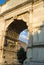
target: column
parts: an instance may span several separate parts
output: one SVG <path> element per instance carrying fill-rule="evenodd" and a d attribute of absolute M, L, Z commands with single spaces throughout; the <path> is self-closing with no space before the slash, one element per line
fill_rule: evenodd
<path fill-rule="evenodd" d="M 29 14 L 28 17 L 29 19 L 27 23 L 28 27 L 28 36 L 29 38 L 27 48 L 27 58 L 24 62 L 24 65 L 30 65 L 30 61 L 32 57 L 32 50 L 33 38 L 32 34 L 33 30 L 32 25 L 33 19 L 33 15 L 32 6 L 31 4 L 31 8 L 28 13 Z"/>
<path fill-rule="evenodd" d="M 3 50 L 4 38 L 4 29 L 5 23 L 3 17 L 1 17 L 0 20 L 0 65 L 2 65 L 3 61 Z"/>
<path fill-rule="evenodd" d="M 29 37 L 27 49 L 27 58 L 30 59 L 32 58 L 32 50 L 33 38 L 32 34 L 33 30 L 32 24 L 33 22 L 33 13 L 32 6 L 31 4 L 31 8 L 29 12 L 29 18 L 28 27 Z"/>

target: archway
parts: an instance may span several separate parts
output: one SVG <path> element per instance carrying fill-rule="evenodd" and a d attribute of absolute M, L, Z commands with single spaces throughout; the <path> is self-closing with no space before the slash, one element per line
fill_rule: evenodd
<path fill-rule="evenodd" d="M 17 59 L 16 61 L 17 57 L 16 55 L 18 48 L 19 50 L 19 45 L 16 44 L 19 42 L 18 38 L 20 33 L 24 30 L 28 28 L 29 27 L 25 24 L 27 23 L 22 20 L 19 20 L 15 19 L 7 28 L 5 36 L 4 49 L 3 53 L 4 63 L 7 64 L 11 64 L 18 63 Z M 20 43 L 22 43 L 21 41 Z M 17 47 L 16 48 L 16 46 L 17 46 Z"/>

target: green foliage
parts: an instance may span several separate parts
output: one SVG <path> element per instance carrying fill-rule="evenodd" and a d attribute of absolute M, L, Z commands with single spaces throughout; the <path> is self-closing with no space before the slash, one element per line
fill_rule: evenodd
<path fill-rule="evenodd" d="M 26 53 L 23 47 L 22 47 L 18 50 L 17 55 L 17 56 L 19 63 L 22 63 L 23 65 L 23 62 L 26 58 Z"/>

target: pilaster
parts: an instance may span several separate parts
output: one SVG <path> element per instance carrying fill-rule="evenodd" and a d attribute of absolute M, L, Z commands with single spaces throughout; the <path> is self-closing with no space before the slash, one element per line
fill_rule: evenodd
<path fill-rule="evenodd" d="M 29 37 L 27 49 L 27 58 L 30 59 L 32 58 L 32 50 L 33 38 L 32 34 L 33 30 L 33 24 L 32 26 L 33 20 L 33 6 L 31 4 L 31 7 L 29 11 L 29 16 L 28 27 L 28 37 Z"/>
<path fill-rule="evenodd" d="M 4 17 L 0 17 L 0 65 L 3 63 L 3 49 L 4 41 L 4 37 L 5 31 L 4 33 L 5 24 Z"/>

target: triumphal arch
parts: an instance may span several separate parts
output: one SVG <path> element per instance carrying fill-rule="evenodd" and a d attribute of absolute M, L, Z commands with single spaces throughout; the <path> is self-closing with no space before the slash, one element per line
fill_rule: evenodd
<path fill-rule="evenodd" d="M 0 65 L 9 65 L 7 64 L 12 65 L 13 62 L 13 65 L 15 61 L 14 57 L 14 53 L 10 51 L 15 51 L 14 50 L 14 47 L 13 50 L 11 48 L 9 51 L 10 46 L 8 49 L 7 45 L 9 44 L 4 44 L 9 42 L 10 42 L 11 39 L 12 40 L 11 43 L 12 41 L 14 45 L 14 42 L 18 37 L 21 31 L 24 31 L 22 30 L 27 29 L 28 33 L 28 35 L 29 39 L 27 45 L 28 43 L 27 48 L 27 56 L 26 61 L 27 59 L 27 65 L 40 65 L 44 65 L 44 0 L 7 0 L 7 2 L 3 5 L 0 6 Z M 13 55 L 10 54 L 13 53 Z M 9 41 L 8 38 L 10 39 Z M 24 63 L 25 65 L 25 62 Z M 29 64 L 28 63 L 29 61 Z"/>

